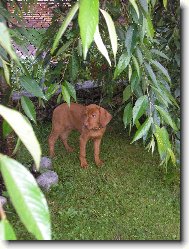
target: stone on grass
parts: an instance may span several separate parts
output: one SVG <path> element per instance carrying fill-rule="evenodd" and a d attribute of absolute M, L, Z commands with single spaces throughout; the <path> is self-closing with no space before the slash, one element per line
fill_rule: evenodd
<path fill-rule="evenodd" d="M 52 187 L 50 186 L 56 185 L 58 182 L 58 176 L 56 172 L 48 170 L 49 171 L 47 171 L 43 173 L 39 176 L 38 176 L 36 180 L 39 186 L 43 189 L 47 191 Z"/>
<path fill-rule="evenodd" d="M 5 197 L 1 196 L 0 197 L 0 202 L 2 206 L 6 205 L 7 201 L 7 199 Z"/>
<path fill-rule="evenodd" d="M 52 169 L 52 160 L 50 158 L 46 157 L 42 157 L 40 163 L 40 167 L 39 171 L 41 172 L 45 172 L 44 171 Z M 36 169 L 35 164 L 33 167 L 33 170 L 35 173 Z"/>

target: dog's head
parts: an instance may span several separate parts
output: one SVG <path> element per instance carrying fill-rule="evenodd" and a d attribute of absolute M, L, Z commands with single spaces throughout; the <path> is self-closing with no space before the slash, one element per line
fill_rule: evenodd
<path fill-rule="evenodd" d="M 99 106 L 94 104 L 89 104 L 91 105 L 86 106 L 84 122 L 84 126 L 88 128 L 86 129 L 93 130 L 99 130 L 102 128 L 106 127 L 106 126 L 110 121 L 112 119 L 112 115 L 106 110 L 103 108 Z"/>

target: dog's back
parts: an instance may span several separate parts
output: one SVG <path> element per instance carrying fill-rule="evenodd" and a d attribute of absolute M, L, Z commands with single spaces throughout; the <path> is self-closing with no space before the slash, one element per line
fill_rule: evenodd
<path fill-rule="evenodd" d="M 54 113 L 53 111 L 52 122 L 53 130 L 58 131 L 56 132 L 61 131 L 65 129 L 75 129 L 80 131 L 82 127 L 81 117 L 83 116 L 84 111 L 85 107 L 82 105 L 75 103 L 71 103 L 69 108 L 68 103 L 64 103 L 55 108 Z"/>

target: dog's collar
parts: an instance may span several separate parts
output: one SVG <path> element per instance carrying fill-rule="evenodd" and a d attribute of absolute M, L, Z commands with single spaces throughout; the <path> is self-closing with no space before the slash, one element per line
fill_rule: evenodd
<path fill-rule="evenodd" d="M 91 129 L 96 131 L 101 129 L 105 127 L 102 126 L 99 126 L 99 127 Z"/>
<path fill-rule="evenodd" d="M 83 126 L 87 129 L 90 130 L 97 131 L 105 127 L 102 126 L 96 127 L 97 128 L 88 129 L 87 126 Z"/>

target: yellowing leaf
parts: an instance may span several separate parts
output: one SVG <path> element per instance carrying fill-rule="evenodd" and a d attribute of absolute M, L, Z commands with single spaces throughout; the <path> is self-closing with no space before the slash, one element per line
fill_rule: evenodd
<path fill-rule="evenodd" d="M 111 67 L 111 62 L 109 57 L 108 52 L 102 40 L 101 35 L 100 35 L 98 26 L 97 25 L 96 31 L 94 36 L 94 40 L 97 46 L 99 51 L 101 52 L 108 62 Z"/>

